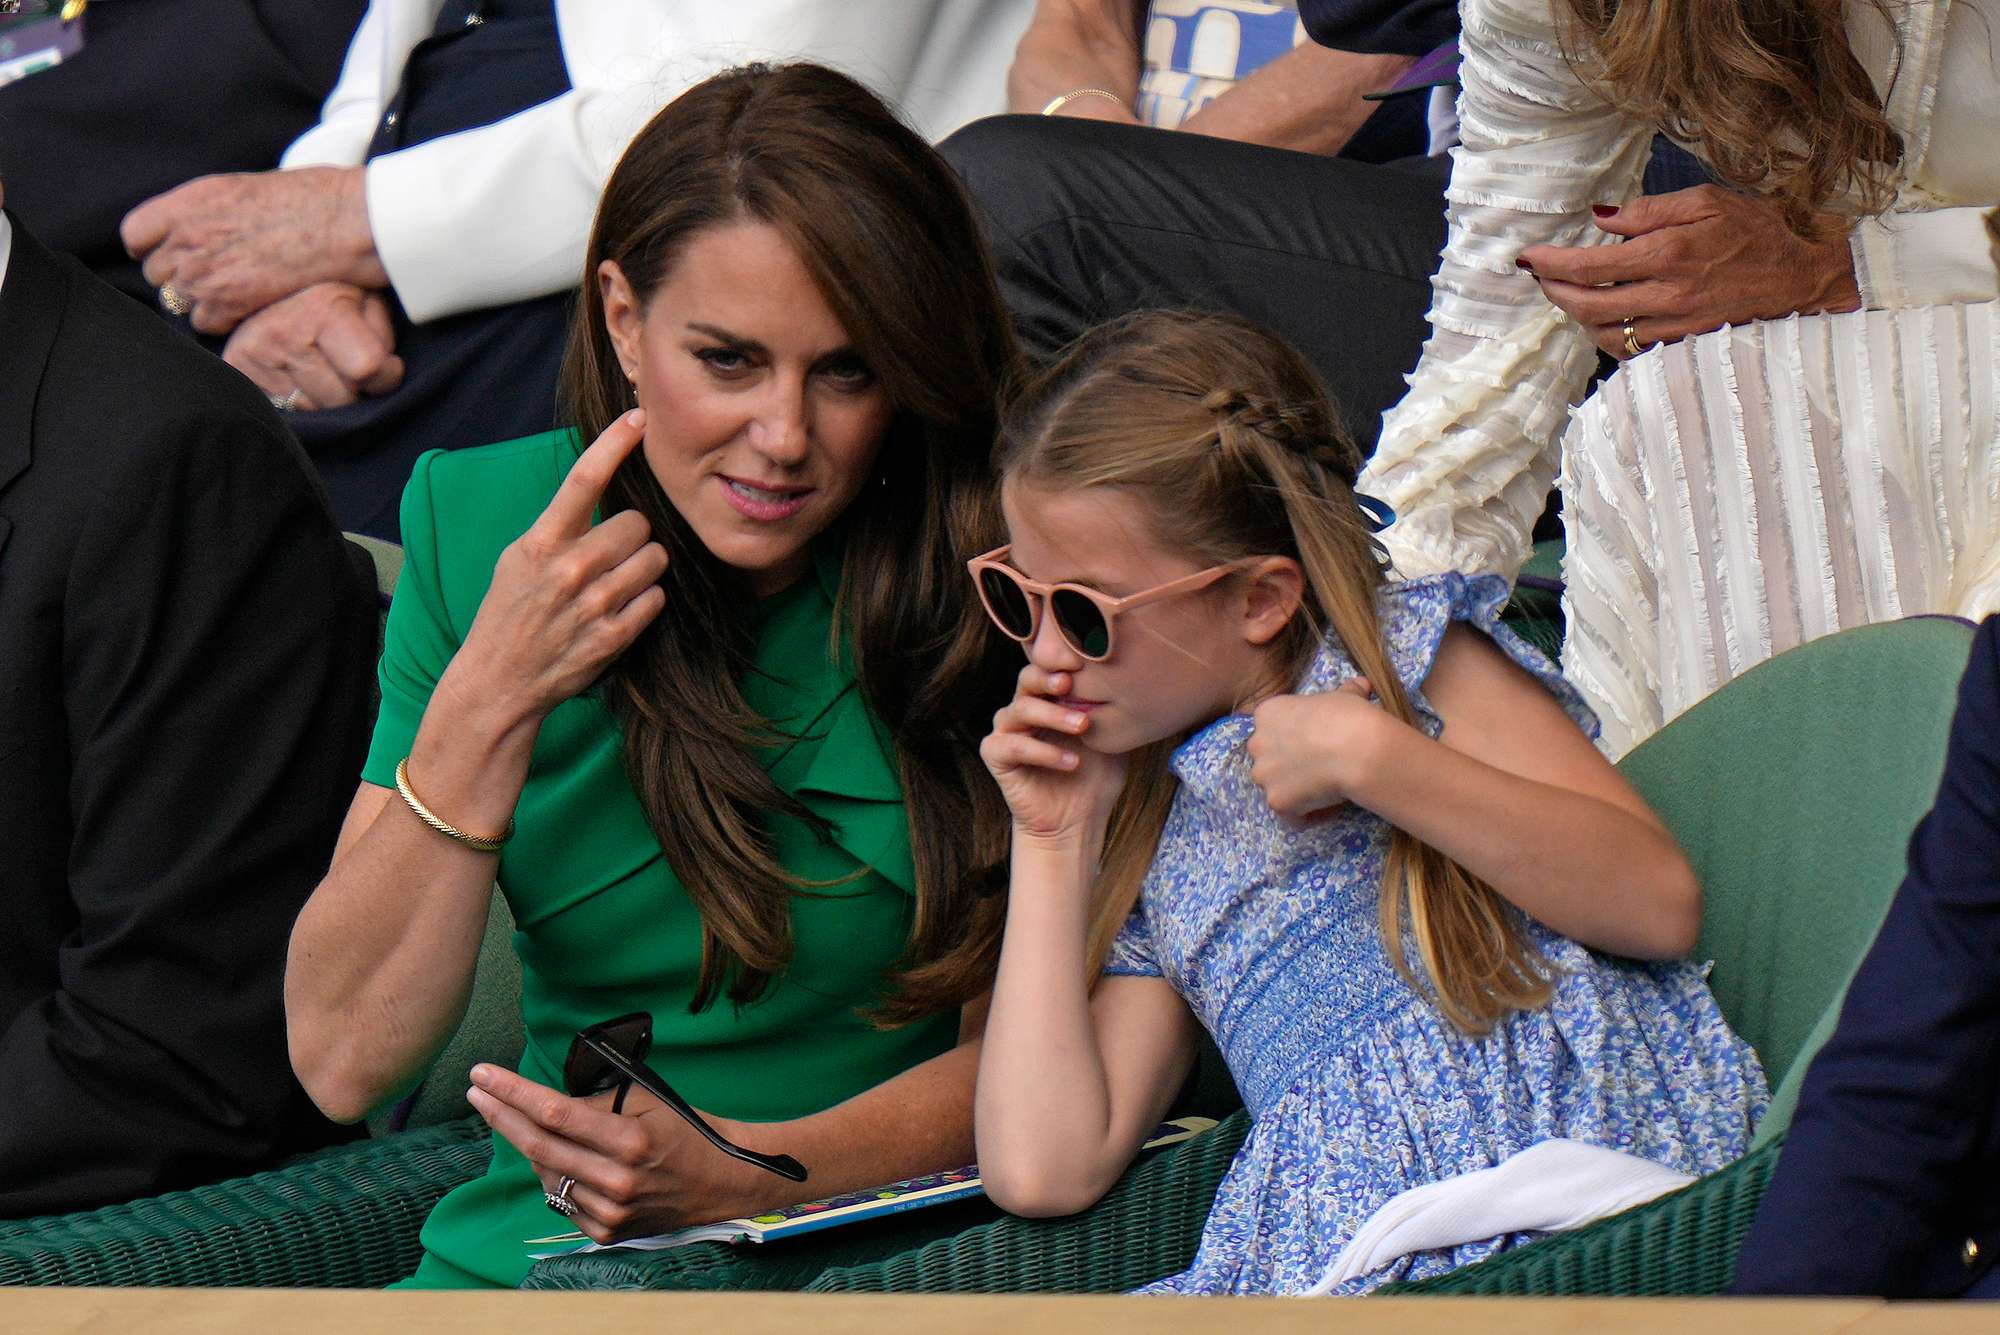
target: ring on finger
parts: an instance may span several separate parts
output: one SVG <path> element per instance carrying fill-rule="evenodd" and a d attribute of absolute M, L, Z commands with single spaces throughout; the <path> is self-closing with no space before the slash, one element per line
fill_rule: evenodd
<path fill-rule="evenodd" d="M 545 1204 L 551 1209 L 567 1218 L 574 1219 L 579 1212 L 579 1208 L 569 1195 L 576 1184 L 574 1177 L 564 1175 L 560 1180 L 555 1191 L 545 1193 Z"/>
<path fill-rule="evenodd" d="M 158 300 L 163 309 L 171 315 L 178 317 L 186 316 L 191 308 L 191 303 L 171 283 L 161 284 L 158 290 Z"/>
<path fill-rule="evenodd" d="M 1638 316 L 1627 316 L 1622 325 L 1623 341 L 1623 347 L 1627 355 L 1636 357 L 1646 350 L 1640 343 L 1636 335 L 1635 324 Z"/>
<path fill-rule="evenodd" d="M 302 389 L 295 387 L 287 394 L 282 396 L 276 395 L 268 396 L 274 409 L 281 413 L 288 413 L 294 411 L 303 393 Z"/>

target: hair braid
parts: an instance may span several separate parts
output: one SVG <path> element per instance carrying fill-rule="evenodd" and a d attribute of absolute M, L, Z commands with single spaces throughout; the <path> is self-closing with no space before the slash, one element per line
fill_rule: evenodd
<path fill-rule="evenodd" d="M 1071 486 L 1112 486 L 1146 500 L 1161 545 L 1214 565 L 1253 555 L 1287 555 L 1298 561 L 1307 579 L 1302 611 L 1274 644 L 1289 683 L 1297 680 L 1326 636 L 1335 636 L 1390 716 L 1414 727 L 1419 721 L 1378 622 L 1376 601 L 1388 564 L 1352 493 L 1361 457 L 1319 378 L 1293 349 L 1258 328 L 1232 317 L 1145 311 L 1094 330 L 1020 393 L 1004 415 L 1000 464 L 1003 475 Z M 1517 913 L 1491 888 L 1406 831 L 1391 831 L 1378 914 L 1382 942 L 1396 968 L 1465 1032 L 1482 1033 L 1509 1011 L 1543 1005 L 1550 993 L 1547 961 L 1525 936 Z M 1107 844 L 1092 929 L 1093 972 L 1135 903 L 1175 790 L 1164 744 L 1132 761 Z"/>

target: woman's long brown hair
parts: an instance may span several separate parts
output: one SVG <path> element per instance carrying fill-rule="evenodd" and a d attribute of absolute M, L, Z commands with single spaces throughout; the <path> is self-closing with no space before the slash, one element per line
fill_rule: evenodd
<path fill-rule="evenodd" d="M 858 82 L 820 66 L 748 66 L 710 78 L 672 102 L 641 131 L 611 175 L 595 220 L 562 383 L 565 412 L 587 441 L 632 405 L 606 326 L 596 270 L 615 260 L 645 308 L 697 232 L 742 219 L 768 224 L 787 238 L 896 409 L 872 477 L 840 521 L 845 556 L 835 614 L 836 641 L 850 647 L 862 697 L 888 733 L 905 795 L 917 884 L 914 920 L 902 967 L 873 1013 L 881 1023 L 905 1022 L 964 1002 L 988 988 L 997 951 L 1005 857 L 1005 809 L 977 758 L 977 741 L 1011 689 L 1012 662 L 972 614 L 963 556 L 997 543 L 1000 526 L 991 465 L 997 395 L 1016 364 L 1010 325 L 972 211 L 948 165 Z M 638 509 L 670 552 L 666 610 L 605 675 L 605 699 L 624 730 L 627 767 L 646 816 L 703 922 L 702 970 L 692 1008 L 758 999 L 792 959 L 791 897 L 813 891 L 779 865 L 764 824 L 770 812 L 794 816 L 825 838 L 831 831 L 761 769 L 752 752 L 774 734 L 747 704 L 739 684 L 755 658 L 754 603 L 742 574 L 716 559 L 672 506 L 641 454 L 634 454 L 607 491 L 606 510 Z"/>
<path fill-rule="evenodd" d="M 1574 64 L 1619 109 L 1690 145 L 1725 184 L 1775 199 L 1791 232 L 1808 240 L 1826 241 L 1846 230 L 1846 221 L 1828 221 L 1822 214 L 1850 211 L 1849 200 L 1864 213 L 1882 213 L 1893 201 L 1903 144 L 1866 69 L 1855 56 L 1845 28 L 1849 0 L 1561 0 L 1555 5 L 1564 46 Z M 1894 30 L 1888 0 L 1866 0 Z"/>
<path fill-rule="evenodd" d="M 1155 311 L 1126 317 L 1087 334 L 1011 401 L 1002 418 L 1002 477 L 1070 490 L 1102 486 L 1135 497 L 1153 522 L 1153 540 L 1202 567 L 1263 555 L 1290 556 L 1305 572 L 1306 599 L 1274 647 L 1272 687 L 1287 690 L 1304 673 L 1326 634 L 1334 635 L 1390 715 L 1413 726 L 1418 719 L 1381 633 L 1375 602 L 1385 574 L 1352 492 L 1361 457 L 1322 381 L 1298 353 L 1277 337 L 1234 317 Z M 1417 985 L 1404 945 L 1413 944 L 1441 1012 L 1466 1032 L 1483 1033 L 1508 1011 L 1541 1005 L 1550 993 L 1546 961 L 1523 935 L 1517 915 L 1498 894 L 1437 850 L 1398 828 L 1392 833 L 1379 900 L 1379 930 L 1394 965 Z M 1163 744 L 1133 758 L 1107 841 L 1090 935 L 1093 974 L 1136 901 L 1176 789 Z"/>

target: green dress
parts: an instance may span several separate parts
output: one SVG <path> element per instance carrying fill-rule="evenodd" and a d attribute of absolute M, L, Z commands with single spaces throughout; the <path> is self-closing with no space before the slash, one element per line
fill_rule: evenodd
<path fill-rule="evenodd" d="M 830 633 L 838 560 L 818 552 L 813 576 L 762 602 L 757 661 L 742 685 L 749 704 L 792 740 L 760 757 L 778 783 L 836 830 L 828 845 L 797 820 L 775 817 L 766 822 L 782 864 L 802 878 L 828 882 L 868 869 L 849 883 L 793 901 L 796 958 L 762 1000 L 739 1009 L 727 1002 L 690 1014 L 701 949 L 698 915 L 663 854 L 625 774 L 621 733 L 601 701 L 588 694 L 558 706 L 543 724 L 516 812 L 517 833 L 500 857 L 496 876 L 517 923 L 526 1043 L 518 1068 L 524 1076 L 559 1090 L 563 1061 L 576 1030 L 628 1012 L 647 1011 L 655 1018 L 651 1063 L 695 1106 L 735 1120 L 782 1120 L 821 1111 L 945 1050 L 955 1041 L 956 1019 L 949 1015 L 884 1033 L 858 1012 L 879 997 L 911 927 L 914 878 L 904 808 L 893 762 Z M 472 623 L 500 553 L 540 515 L 580 450 L 572 432 L 556 432 L 477 449 L 421 456 L 402 502 L 405 563 L 388 619 L 380 675 L 383 700 L 363 778 L 393 789 L 395 766 L 408 752 L 432 689 Z M 517 1286 L 532 1265 L 526 1240 L 562 1231 L 524 1157 L 496 1135 L 491 1171 L 442 1199 L 421 1232 L 427 1254 L 411 1286 Z"/>

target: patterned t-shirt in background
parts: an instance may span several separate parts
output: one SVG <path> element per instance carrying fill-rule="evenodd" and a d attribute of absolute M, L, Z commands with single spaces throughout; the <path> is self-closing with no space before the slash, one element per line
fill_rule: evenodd
<path fill-rule="evenodd" d="M 1142 123 L 1171 130 L 1242 79 L 1309 39 L 1295 3 L 1268 3 L 1263 0 L 1155 0 L 1149 7 L 1144 40 L 1142 69 L 1136 111 Z"/>

